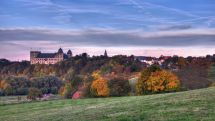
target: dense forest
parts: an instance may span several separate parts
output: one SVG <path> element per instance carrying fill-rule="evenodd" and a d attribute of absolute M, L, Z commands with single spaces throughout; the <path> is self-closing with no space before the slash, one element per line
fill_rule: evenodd
<path fill-rule="evenodd" d="M 175 56 L 168 58 L 161 64 L 156 63 L 149 65 L 141 61 L 134 56 L 129 56 L 119 55 L 111 57 L 103 56 L 95 56 L 91 57 L 86 53 L 75 56 L 69 59 L 53 65 L 31 65 L 29 61 L 14 62 L 4 59 L 0 59 L 0 95 L 26 95 L 35 90 L 42 94 L 60 94 L 66 98 L 102 97 L 113 96 L 138 95 L 158 93 L 186 90 L 208 87 L 209 86 L 214 85 L 214 60 L 214 56 L 200 57 L 188 57 L 186 58 Z"/>

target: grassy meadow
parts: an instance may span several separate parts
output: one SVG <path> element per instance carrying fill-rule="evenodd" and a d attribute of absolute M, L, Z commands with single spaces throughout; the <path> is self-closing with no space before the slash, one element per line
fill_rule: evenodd
<path fill-rule="evenodd" d="M 83 99 L 77 100 L 58 100 L 38 102 L 13 104 L 14 103 L 4 103 L 11 98 L 5 97 L 1 97 L 0 114 L 0 121 L 68 121 L 120 121 L 140 121 L 144 120 L 149 121 L 215 121 L 215 88 L 211 86 L 211 88 L 182 92 L 163 94 L 159 94 L 143 96 L 118 97 L 106 98 Z"/>

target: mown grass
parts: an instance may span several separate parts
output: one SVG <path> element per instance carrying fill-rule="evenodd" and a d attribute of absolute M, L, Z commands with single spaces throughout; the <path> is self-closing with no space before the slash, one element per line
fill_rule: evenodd
<path fill-rule="evenodd" d="M 0 95 L 0 107 L 2 105 L 15 104 L 26 103 L 30 103 L 31 101 L 27 99 L 27 96 L 2 96 L 2 98 Z M 59 95 L 54 95 L 50 96 L 47 100 L 58 100 L 63 98 Z M 42 100 L 43 99 L 39 100 L 42 101 Z M 20 99 L 17 98 L 19 97 Z"/>
<path fill-rule="evenodd" d="M 143 96 L 122 97 L 108 98 L 85 99 L 79 100 L 61 100 L 38 102 L 20 104 L 6 105 L 0 106 L 0 121 L 101 121 L 112 121 L 116 120 L 121 121 L 131 121 L 135 120 L 140 121 L 144 120 L 149 121 L 215 121 L 215 89 L 213 86 L 212 88 L 202 89 L 198 90 L 166 94 L 162 94 Z"/>

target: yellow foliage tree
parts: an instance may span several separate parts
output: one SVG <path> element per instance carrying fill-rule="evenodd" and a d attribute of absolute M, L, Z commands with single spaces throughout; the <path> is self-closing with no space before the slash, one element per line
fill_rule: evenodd
<path fill-rule="evenodd" d="M 161 71 L 153 72 L 149 78 L 146 82 L 146 90 L 153 93 L 164 92 L 176 91 L 179 87 L 180 86 L 180 82 L 176 75 L 175 75 L 172 73 L 168 71 L 163 70 Z"/>
<path fill-rule="evenodd" d="M 109 91 L 110 91 L 108 86 L 108 82 L 105 78 L 101 77 L 102 76 L 98 73 L 100 72 L 95 72 L 91 75 L 96 79 L 92 82 L 91 87 L 91 92 L 93 92 L 95 96 L 101 97 L 105 97 L 109 96 Z"/>
<path fill-rule="evenodd" d="M 101 77 L 100 72 L 101 71 L 95 71 L 92 73 L 92 77 L 95 79 L 97 79 Z"/>
<path fill-rule="evenodd" d="M 160 67 L 155 65 L 153 65 L 147 68 L 142 71 L 139 78 L 138 79 L 136 86 L 136 92 L 139 96 L 140 95 L 148 93 L 147 86 L 147 81 L 152 73 L 157 71 L 161 71 Z"/>

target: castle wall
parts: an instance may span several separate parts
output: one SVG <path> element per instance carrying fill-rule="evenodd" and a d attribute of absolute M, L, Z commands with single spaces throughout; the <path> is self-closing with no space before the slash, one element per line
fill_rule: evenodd
<path fill-rule="evenodd" d="M 59 62 L 65 60 L 62 58 L 32 58 L 31 60 L 31 64 L 55 64 Z"/>

